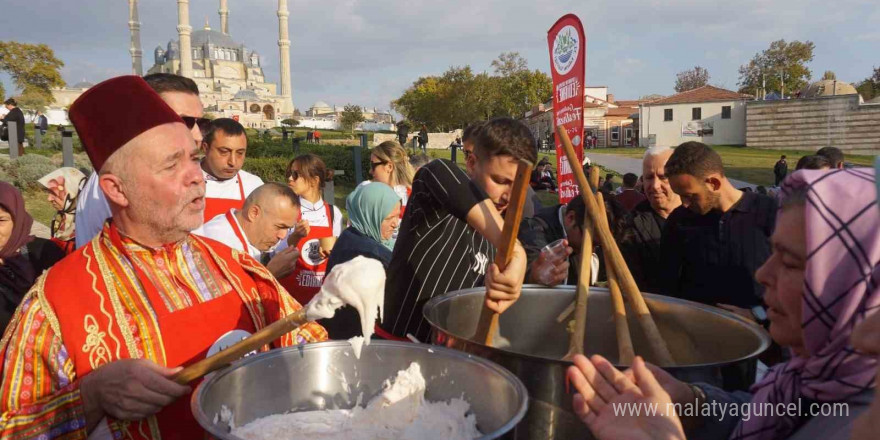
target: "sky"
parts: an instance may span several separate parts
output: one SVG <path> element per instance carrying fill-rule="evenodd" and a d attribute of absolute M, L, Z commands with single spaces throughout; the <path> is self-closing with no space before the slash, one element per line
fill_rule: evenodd
<path fill-rule="evenodd" d="M 439 75 L 451 66 L 469 65 L 477 72 L 492 71 L 490 64 L 501 52 L 518 52 L 527 59 L 530 68 L 550 72 L 546 33 L 557 19 L 568 12 L 578 15 L 584 24 L 587 39 L 586 84 L 607 86 L 617 99 L 632 99 L 651 94 L 672 95 L 676 72 L 699 65 L 709 69 L 711 84 L 736 90 L 739 66 L 777 39 L 814 41 L 816 48 L 810 67 L 816 80 L 827 70 L 835 71 L 839 80 L 854 82 L 868 77 L 874 66 L 880 66 L 880 3 L 876 0 L 838 0 L 834 2 L 806 0 L 630 0 L 623 2 L 584 0 L 289 0 L 293 99 L 296 107 L 305 111 L 318 99 L 334 105 L 355 104 L 384 109 L 420 76 Z M 93 82 L 131 72 L 127 0 L 0 0 L 0 40 L 48 44 L 65 64 L 61 75 L 71 85 L 84 79 Z M 268 81 L 277 82 L 279 75 L 277 0 L 228 0 L 230 35 L 260 54 Z M 177 2 L 173 0 L 140 0 L 141 41 L 144 52 L 144 72 L 153 65 L 153 49 L 177 37 Z M 190 0 L 191 27 L 201 29 L 207 17 L 213 29 L 219 30 L 218 0 Z M 7 91 L 14 89 L 8 75 L 0 74 Z"/>

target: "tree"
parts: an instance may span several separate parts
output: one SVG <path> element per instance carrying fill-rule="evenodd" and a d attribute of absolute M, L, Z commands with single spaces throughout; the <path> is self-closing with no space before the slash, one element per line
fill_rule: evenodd
<path fill-rule="evenodd" d="M 51 48 L 44 44 L 28 44 L 11 41 L 0 41 L 0 71 L 5 71 L 10 75 L 17 88 L 22 91 L 22 106 L 32 108 L 41 108 L 52 103 L 53 99 L 51 89 L 55 87 L 63 87 L 65 83 L 60 74 L 60 68 L 64 66 L 63 62 L 56 58 Z"/>
<path fill-rule="evenodd" d="M 492 62 L 498 82 L 498 86 L 496 98 L 500 106 L 493 116 L 507 116 L 518 118 L 533 107 L 549 100 L 552 96 L 552 79 L 546 74 L 537 70 L 529 72 L 527 61 L 516 52 L 501 53 L 498 58 Z"/>
<path fill-rule="evenodd" d="M 5 100 L 5 89 L 2 82 L 0 82 L 0 102 L 6 101 Z"/>
<path fill-rule="evenodd" d="M 708 70 L 699 66 L 695 66 L 694 68 L 680 72 L 676 75 L 675 91 L 678 93 L 684 92 L 690 90 L 707 85 L 710 77 Z"/>
<path fill-rule="evenodd" d="M 363 122 L 365 119 L 363 115 L 361 107 L 356 105 L 349 104 L 344 106 L 344 110 L 341 114 L 340 121 L 341 129 L 353 132 L 355 127 L 359 122 Z"/>
<path fill-rule="evenodd" d="M 20 107 L 26 112 L 33 113 L 38 110 L 42 110 L 53 102 L 53 98 L 51 94 L 47 95 L 41 91 L 33 87 L 28 87 L 16 98 L 17 104 Z"/>
<path fill-rule="evenodd" d="M 836 75 L 833 71 L 827 70 L 823 75 L 823 80 L 835 80 L 837 79 Z"/>
<path fill-rule="evenodd" d="M 807 85 L 811 77 L 811 70 L 805 65 L 813 59 L 813 52 L 816 46 L 810 41 L 803 42 L 797 41 L 787 42 L 783 40 L 778 40 L 771 43 L 767 49 L 757 54 L 746 64 L 739 67 L 739 79 L 740 93 L 755 93 L 775 91 L 781 91 L 787 96 Z"/>
<path fill-rule="evenodd" d="M 880 96 L 880 67 L 874 67 L 872 75 L 856 85 L 857 90 L 864 100 L 871 100 L 879 96 Z"/>
<path fill-rule="evenodd" d="M 289 118 L 281 121 L 281 124 L 284 125 L 288 127 L 295 127 L 299 125 L 300 125 L 300 121 L 296 119 Z"/>

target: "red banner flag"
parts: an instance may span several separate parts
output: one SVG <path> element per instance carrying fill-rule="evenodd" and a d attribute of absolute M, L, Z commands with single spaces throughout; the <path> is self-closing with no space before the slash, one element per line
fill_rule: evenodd
<path fill-rule="evenodd" d="M 583 160 L 583 132 L 584 122 L 583 118 L 585 83 L 586 40 L 582 24 L 575 14 L 567 14 L 558 20 L 548 32 L 548 42 L 554 95 L 553 100 L 553 108 L 554 126 L 564 126 L 575 148 L 579 160 Z M 554 135 L 557 157 L 557 168 L 560 203 L 564 204 L 580 194 L 570 165 L 563 151 L 558 137 Z M 582 166 L 579 162 L 573 166 Z"/>

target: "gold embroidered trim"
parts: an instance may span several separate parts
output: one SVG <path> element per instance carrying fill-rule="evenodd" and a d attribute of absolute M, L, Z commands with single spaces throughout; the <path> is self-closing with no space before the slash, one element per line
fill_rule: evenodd
<path fill-rule="evenodd" d="M 84 329 L 87 335 L 85 344 L 82 347 L 82 351 L 88 355 L 89 359 L 90 367 L 94 370 L 101 366 L 110 362 L 110 351 L 104 339 L 107 333 L 100 330 L 98 323 L 93 315 L 87 314 L 84 318 Z"/>
<path fill-rule="evenodd" d="M 258 294 L 255 298 L 249 298 L 242 287 L 242 283 L 240 279 L 231 272 L 225 260 L 218 255 L 213 249 L 198 236 L 190 234 L 190 236 L 200 244 L 200 248 L 206 249 L 214 261 L 229 281 L 233 288 L 242 300 L 248 311 L 255 326 L 258 330 L 268 325 L 265 315 L 262 311 L 258 314 L 254 309 L 254 302 L 260 303 L 261 298 Z M 241 257 L 237 255 L 237 251 L 233 250 L 233 257 L 237 262 L 241 263 Z"/>
<path fill-rule="evenodd" d="M 97 262 L 109 296 L 117 321 L 117 326 L 124 339 L 131 358 L 135 359 L 139 358 L 138 353 L 138 349 L 135 343 L 131 330 L 125 317 L 125 312 L 121 304 L 114 280 L 111 276 L 111 271 L 107 262 L 103 255 L 103 252 L 93 246 L 100 246 L 99 238 L 105 235 L 103 231 L 92 241 L 95 257 Z M 112 246 L 108 246 L 108 251 L 112 252 Z"/>
<path fill-rule="evenodd" d="M 97 277 L 91 269 L 92 261 L 92 257 L 88 251 L 88 248 L 83 252 L 83 256 L 87 259 L 86 270 L 92 279 L 91 288 L 93 293 L 99 297 L 99 311 L 107 318 L 108 324 L 108 331 L 112 328 L 113 322 L 113 318 L 106 308 L 104 295 L 97 287 Z M 114 342 L 116 348 L 115 351 L 115 359 L 120 359 L 120 342 L 110 330 L 109 335 Z M 93 240 L 91 251 L 95 254 L 100 268 L 100 261 L 97 257 L 96 246 L 95 240 Z M 102 269 L 102 273 L 105 273 Z"/>

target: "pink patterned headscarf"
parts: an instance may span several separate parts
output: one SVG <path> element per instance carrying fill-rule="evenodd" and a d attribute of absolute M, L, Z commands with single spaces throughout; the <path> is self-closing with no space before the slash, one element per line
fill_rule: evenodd
<path fill-rule="evenodd" d="M 805 209 L 807 259 L 805 273 L 802 325 L 805 348 L 810 357 L 796 357 L 771 369 L 762 381 L 752 387 L 752 404 L 782 404 L 795 403 L 800 399 L 822 402 L 842 402 L 875 386 L 874 380 L 878 366 L 876 358 L 857 354 L 850 344 L 850 336 L 855 326 L 880 307 L 880 212 L 875 194 L 875 171 L 869 167 L 841 170 L 801 170 L 791 175 L 784 181 L 781 195 L 783 200 L 795 190 L 807 190 Z M 795 432 L 807 419 L 775 415 L 763 415 L 739 423 L 730 439 L 752 440 L 783 439 Z"/>

